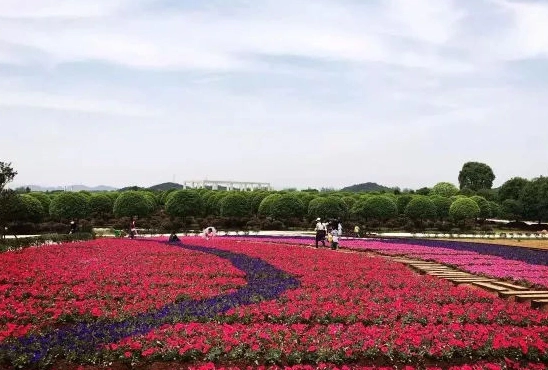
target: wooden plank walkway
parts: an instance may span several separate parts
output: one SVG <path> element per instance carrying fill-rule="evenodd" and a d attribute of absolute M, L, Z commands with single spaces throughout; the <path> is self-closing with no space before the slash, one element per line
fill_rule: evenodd
<path fill-rule="evenodd" d="M 451 281 L 456 285 L 461 284 L 469 284 L 498 294 L 499 297 L 507 299 L 513 299 L 518 302 L 530 301 L 532 308 L 539 309 L 548 309 L 548 290 L 536 290 L 513 283 L 492 278 L 475 275 L 471 273 L 463 271 L 438 263 L 418 260 L 402 257 L 393 257 L 384 255 L 384 257 L 396 262 L 404 264 L 413 269 L 419 273 Z"/>

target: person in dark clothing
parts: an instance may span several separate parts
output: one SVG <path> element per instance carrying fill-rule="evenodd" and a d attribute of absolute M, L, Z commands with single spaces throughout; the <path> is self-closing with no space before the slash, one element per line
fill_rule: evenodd
<path fill-rule="evenodd" d="M 321 241 L 323 246 L 325 247 L 326 230 L 326 226 L 322 223 L 320 217 L 315 220 L 317 221 L 315 229 L 316 233 L 315 242 L 315 247 L 318 248 L 318 242 L 320 242 Z"/>
<path fill-rule="evenodd" d="M 77 224 L 73 221 L 70 222 L 70 227 L 69 234 L 73 234 L 77 232 Z"/>
<path fill-rule="evenodd" d="M 169 238 L 169 243 L 174 243 L 180 241 L 180 240 L 176 234 L 175 232 L 172 232 Z"/>

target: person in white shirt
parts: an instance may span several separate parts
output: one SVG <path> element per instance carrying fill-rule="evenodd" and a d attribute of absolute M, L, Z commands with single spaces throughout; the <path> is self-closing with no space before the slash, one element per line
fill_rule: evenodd
<path fill-rule="evenodd" d="M 321 222 L 321 218 L 317 218 L 316 220 L 317 222 L 315 228 L 316 233 L 315 240 L 315 247 L 318 248 L 318 242 L 321 241 L 323 246 L 325 247 L 326 229 L 326 225 Z"/>
<path fill-rule="evenodd" d="M 213 227 L 207 227 L 203 232 L 203 236 L 208 240 L 211 238 L 215 237 L 217 232 L 215 228 Z"/>

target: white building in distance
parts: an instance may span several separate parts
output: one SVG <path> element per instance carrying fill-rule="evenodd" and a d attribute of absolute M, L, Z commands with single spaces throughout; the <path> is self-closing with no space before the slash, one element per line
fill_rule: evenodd
<path fill-rule="evenodd" d="M 182 184 L 184 189 L 193 188 L 193 189 L 206 188 L 214 190 L 219 190 L 219 188 L 223 188 L 227 190 L 254 191 L 252 190 L 272 190 L 270 183 L 260 182 L 251 182 L 233 181 L 225 180 L 227 181 L 205 180 L 201 180 L 197 181 L 184 181 Z"/>

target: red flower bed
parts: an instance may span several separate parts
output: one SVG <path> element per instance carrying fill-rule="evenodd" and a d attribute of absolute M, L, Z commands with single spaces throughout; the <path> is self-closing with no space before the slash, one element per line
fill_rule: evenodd
<path fill-rule="evenodd" d="M 188 237 L 187 242 L 215 247 L 260 258 L 277 267 L 298 277 L 302 286 L 281 295 L 279 299 L 236 308 L 215 318 L 212 322 L 166 325 L 145 335 L 129 338 L 107 346 L 106 359 L 131 362 L 174 360 L 189 362 L 245 363 L 291 365 L 328 363 L 343 364 L 422 364 L 426 366 L 481 362 L 485 368 L 519 368 L 518 361 L 533 362 L 527 367 L 540 368 L 533 363 L 548 361 L 548 314 L 533 310 L 529 306 L 502 300 L 482 291 L 454 286 L 449 282 L 432 277 L 415 274 L 401 264 L 359 253 L 347 253 L 224 238 L 207 241 Z"/>
<path fill-rule="evenodd" d="M 165 245 L 157 242 L 110 239 L 103 239 L 67 245 L 57 245 L 26 249 L 18 252 L 8 252 L 0 255 L 0 342 L 8 337 L 18 337 L 44 325 L 59 324 L 96 318 L 108 318 L 119 319 L 162 307 L 169 303 L 186 299 L 196 299 L 209 297 L 228 292 L 245 284 L 244 274 L 224 259 L 202 253 Z"/>

